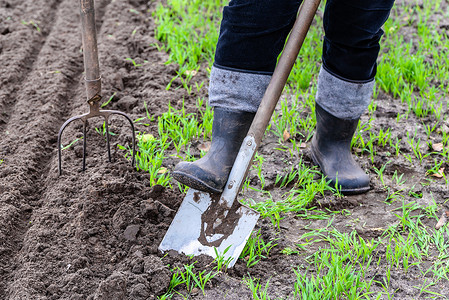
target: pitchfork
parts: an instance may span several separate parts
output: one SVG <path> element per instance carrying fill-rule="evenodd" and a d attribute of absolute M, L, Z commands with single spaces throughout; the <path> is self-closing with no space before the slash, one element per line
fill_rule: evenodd
<path fill-rule="evenodd" d="M 112 110 L 100 110 L 101 90 L 101 78 L 99 70 L 99 66 L 96 31 L 94 5 L 94 0 L 80 0 L 80 10 L 82 29 L 82 36 L 84 60 L 85 72 L 85 82 L 88 102 L 90 109 L 89 113 L 84 114 L 72 117 L 65 122 L 59 130 L 58 139 L 59 174 L 62 175 L 61 140 L 62 134 L 65 128 L 72 122 L 79 119 L 83 122 L 83 171 L 85 170 L 86 164 L 86 134 L 87 120 L 94 117 L 104 117 L 106 135 L 108 155 L 109 160 L 111 163 L 111 155 L 109 138 L 108 121 L 110 115 L 115 114 L 123 116 L 129 121 L 132 128 L 132 164 L 134 167 L 135 157 L 135 131 L 133 123 L 129 116 L 120 111 Z"/>

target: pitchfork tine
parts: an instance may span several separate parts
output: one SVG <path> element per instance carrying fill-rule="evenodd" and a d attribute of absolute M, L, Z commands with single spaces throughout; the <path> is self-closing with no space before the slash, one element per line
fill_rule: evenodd
<path fill-rule="evenodd" d="M 59 164 L 58 162 L 59 175 L 63 174 L 62 173 L 62 150 L 61 146 L 62 134 L 65 128 L 72 122 L 78 119 L 82 119 L 87 114 L 83 114 L 85 115 L 75 116 L 67 120 L 61 127 L 58 134 L 58 142 L 57 140 L 58 146 L 58 150 Z"/>
<path fill-rule="evenodd" d="M 132 130 L 132 159 L 131 163 L 134 168 L 135 164 L 136 146 L 135 132 L 135 128 L 132 119 L 126 114 L 120 111 L 112 110 L 101 110 L 95 111 L 95 105 L 91 105 L 91 112 L 81 115 L 72 117 L 64 123 L 61 127 L 59 131 L 58 138 L 58 154 L 59 162 L 58 164 L 59 174 L 62 175 L 62 147 L 61 143 L 62 137 L 63 132 L 68 125 L 74 121 L 80 119 L 83 123 L 83 172 L 86 168 L 87 138 L 87 133 L 88 119 L 98 116 L 103 116 L 105 120 L 106 137 L 107 141 L 108 158 L 111 163 L 112 157 L 110 149 L 109 124 L 108 126 L 109 115 L 116 114 L 123 116 L 128 120 Z"/>
<path fill-rule="evenodd" d="M 110 144 L 109 134 L 108 119 L 109 118 L 105 117 L 105 127 L 106 133 L 107 145 L 108 157 L 110 163 L 112 161 L 111 157 Z"/>
<path fill-rule="evenodd" d="M 133 122 L 130 117 L 126 114 L 120 111 L 114 111 L 110 110 L 109 112 L 112 114 L 118 114 L 124 116 L 129 122 L 132 129 L 133 134 L 132 135 L 132 143 L 133 147 L 132 152 L 132 165 L 134 168 L 135 162 L 135 157 L 136 151 L 135 147 L 136 143 L 135 138 L 135 128 Z"/>
<path fill-rule="evenodd" d="M 87 120 L 84 120 L 83 125 L 83 171 L 85 171 L 86 163 L 86 153 L 87 139 L 86 135 L 87 131 L 86 129 L 87 125 Z"/>

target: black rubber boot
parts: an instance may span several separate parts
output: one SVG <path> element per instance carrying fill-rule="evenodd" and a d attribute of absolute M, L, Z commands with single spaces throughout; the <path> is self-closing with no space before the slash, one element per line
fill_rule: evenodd
<path fill-rule="evenodd" d="M 228 110 L 215 106 L 212 133 L 212 140 L 209 152 L 202 158 L 194 162 L 181 162 L 176 165 L 172 175 L 178 181 L 192 188 L 206 192 L 221 193 L 227 181 L 230 172 L 243 141 L 246 136 L 255 114 L 247 112 Z"/>
<path fill-rule="evenodd" d="M 344 194 L 358 194 L 363 193 L 369 190 L 369 177 L 354 160 L 352 156 L 350 147 L 352 138 L 357 127 L 359 118 L 355 119 L 340 119 L 332 115 L 316 104 L 316 114 L 317 122 L 316 131 L 312 139 L 311 150 L 312 158 L 315 163 L 320 166 L 322 173 L 331 181 L 330 185 L 335 188 L 337 181 L 340 192 Z"/>

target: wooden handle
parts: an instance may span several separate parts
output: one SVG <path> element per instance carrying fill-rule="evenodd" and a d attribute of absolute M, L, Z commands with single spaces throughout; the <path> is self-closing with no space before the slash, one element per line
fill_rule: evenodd
<path fill-rule="evenodd" d="M 317 10 L 321 0 L 305 0 L 299 9 L 298 16 L 276 67 L 271 80 L 264 95 L 248 133 L 248 135 L 254 136 L 257 146 L 259 146 L 265 131 L 268 125 L 272 115 L 298 55 Z"/>
<path fill-rule="evenodd" d="M 101 81 L 99 67 L 96 30 L 95 17 L 94 0 L 80 0 L 80 10 L 82 30 L 83 53 L 84 59 L 87 99 L 89 100 L 97 95 L 101 95 Z"/>

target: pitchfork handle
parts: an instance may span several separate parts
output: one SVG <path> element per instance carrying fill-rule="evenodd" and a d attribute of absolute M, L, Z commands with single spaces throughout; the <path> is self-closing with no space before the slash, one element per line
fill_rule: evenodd
<path fill-rule="evenodd" d="M 82 30 L 83 53 L 84 57 L 85 75 L 87 97 L 88 101 L 97 95 L 101 95 L 101 80 L 99 68 L 99 64 L 97 44 L 97 40 L 95 18 L 94 0 L 80 0 L 80 10 Z"/>
<path fill-rule="evenodd" d="M 263 97 L 255 117 L 249 130 L 248 135 L 254 136 L 257 146 L 259 146 L 266 129 L 288 78 L 308 31 L 318 7 L 320 3 L 320 0 L 304 0 L 298 13 L 298 16 L 289 37 L 282 54 L 276 67 L 271 80 Z"/>

